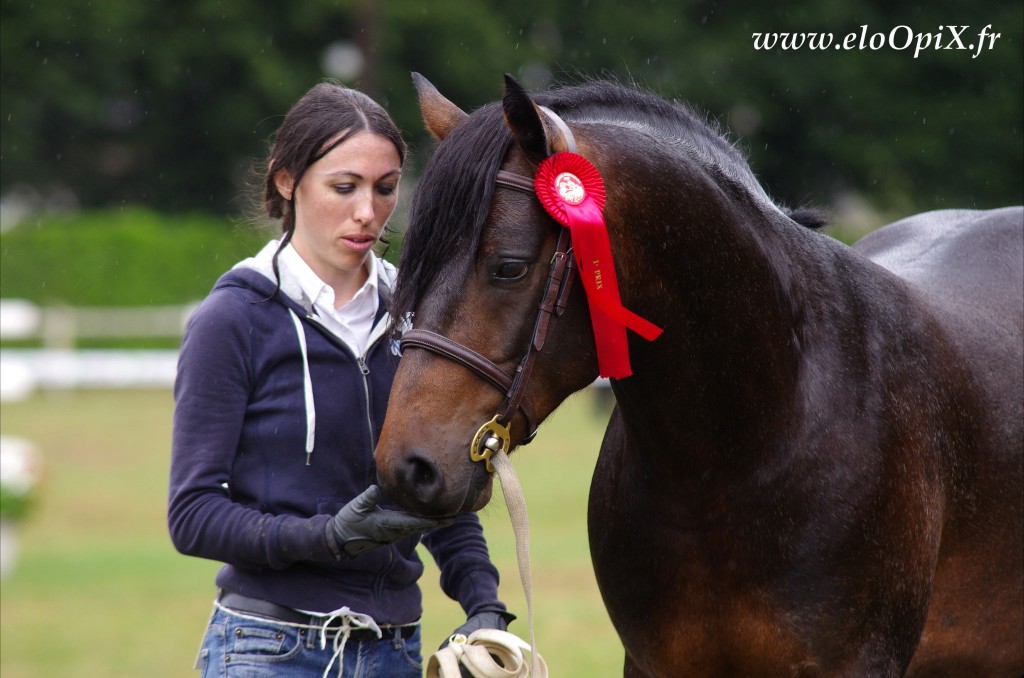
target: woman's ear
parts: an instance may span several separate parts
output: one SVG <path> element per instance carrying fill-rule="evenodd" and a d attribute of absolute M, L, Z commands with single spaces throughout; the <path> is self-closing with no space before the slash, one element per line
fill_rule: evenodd
<path fill-rule="evenodd" d="M 292 176 L 285 170 L 283 169 L 278 171 L 274 178 L 274 183 L 278 193 L 287 201 L 292 200 L 294 183 Z"/>

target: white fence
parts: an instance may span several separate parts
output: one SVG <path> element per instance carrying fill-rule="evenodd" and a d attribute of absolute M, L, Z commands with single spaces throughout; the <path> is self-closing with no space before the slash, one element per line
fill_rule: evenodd
<path fill-rule="evenodd" d="M 129 308 L 38 307 L 24 300 L 0 300 L 0 340 L 39 340 L 41 348 L 26 349 L 14 348 L 0 350 L 0 400 L 22 398 L 39 388 L 82 388 L 167 387 L 174 383 L 177 350 L 75 350 L 78 339 L 144 338 L 179 337 L 195 305 Z"/>
<path fill-rule="evenodd" d="M 0 349 L 0 400 L 22 399 L 37 389 L 171 387 L 176 373 L 177 350 L 135 350 L 75 349 L 78 339 L 145 338 L 180 337 L 195 305 L 129 308 L 38 307 L 25 300 L 0 300 L 0 340 L 39 340 L 43 347 Z M 607 379 L 598 379 L 594 385 L 608 387 Z"/>
<path fill-rule="evenodd" d="M 29 301 L 5 299 L 0 301 L 0 339 L 40 339 L 46 349 L 73 349 L 78 339 L 140 338 L 180 337 L 189 316 L 195 308 L 195 304 L 168 306 L 117 308 L 56 306 L 40 308 Z"/>

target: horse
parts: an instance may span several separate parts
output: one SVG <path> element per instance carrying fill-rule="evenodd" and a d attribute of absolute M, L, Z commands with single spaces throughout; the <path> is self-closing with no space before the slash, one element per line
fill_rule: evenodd
<path fill-rule="evenodd" d="M 629 365 L 608 369 L 614 405 L 593 475 L 587 512 L 592 561 L 603 601 L 625 651 L 624 676 L 1020 676 L 1024 670 L 1024 216 L 1021 208 L 934 211 L 899 220 L 849 247 L 825 233 L 820 212 L 773 203 L 733 141 L 687 106 L 632 86 L 599 78 L 531 94 L 507 74 L 503 97 L 466 114 L 419 74 L 414 75 L 423 120 L 437 143 L 412 200 L 392 313 L 411 320 L 375 456 L 379 484 L 406 511 L 444 517 L 481 509 L 492 495 L 491 453 L 526 444 L 557 405 L 605 373 L 594 307 L 611 317 L 594 292 L 594 268 L 572 232 L 541 199 L 538 172 L 557 157 L 582 158 L 599 175 L 603 206 L 598 219 L 614 259 L 602 262 L 605 283 L 614 275 L 618 306 L 662 331 L 656 339 L 610 324 Z"/>

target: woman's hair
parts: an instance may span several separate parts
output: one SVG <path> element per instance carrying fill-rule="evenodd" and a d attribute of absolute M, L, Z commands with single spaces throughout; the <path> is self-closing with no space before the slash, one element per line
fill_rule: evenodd
<path fill-rule="evenodd" d="M 273 260 L 273 268 L 277 275 L 277 256 L 293 235 L 295 224 L 294 196 L 300 180 L 308 168 L 340 144 L 360 132 L 366 131 L 387 138 L 395 145 L 401 165 L 405 163 L 406 145 L 399 130 L 385 109 L 363 93 L 326 80 L 314 86 L 293 105 L 275 134 L 262 185 L 264 210 L 271 219 L 280 220 L 283 235 L 280 246 Z M 283 169 L 293 180 L 292 198 L 287 200 L 276 190 L 275 177 Z"/>

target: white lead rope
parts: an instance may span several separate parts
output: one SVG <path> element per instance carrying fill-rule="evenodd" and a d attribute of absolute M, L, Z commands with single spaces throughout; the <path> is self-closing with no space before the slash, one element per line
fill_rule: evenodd
<path fill-rule="evenodd" d="M 460 635 L 453 637 L 447 646 L 430 657 L 427 669 L 427 678 L 460 678 L 460 664 L 467 669 L 474 678 L 548 678 L 548 667 L 537 651 L 533 619 L 532 588 L 529 553 L 529 530 L 527 510 L 521 485 L 506 452 L 497 449 L 490 458 L 500 482 L 515 535 L 518 566 L 526 600 L 530 637 L 529 645 L 513 634 L 492 629 L 478 629 L 467 638 Z M 529 650 L 531 657 L 529 665 L 523 655 L 523 650 Z M 494 661 L 492 655 L 500 660 L 501 665 Z"/>
<path fill-rule="evenodd" d="M 547 669 L 536 648 L 536 644 L 532 598 L 532 582 L 530 564 L 530 554 L 529 523 L 524 494 L 520 483 L 508 456 L 502 449 L 492 456 L 492 462 L 501 483 L 503 494 L 515 535 L 518 566 L 527 606 L 533 678 L 546 678 Z M 544 665 L 543 675 L 540 671 L 540 665 Z"/>

